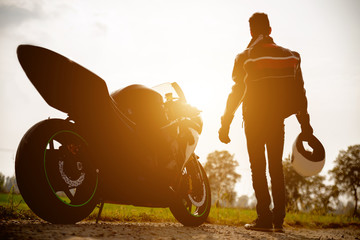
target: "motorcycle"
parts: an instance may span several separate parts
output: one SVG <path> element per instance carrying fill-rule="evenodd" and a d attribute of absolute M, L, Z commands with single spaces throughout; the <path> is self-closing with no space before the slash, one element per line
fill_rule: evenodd
<path fill-rule="evenodd" d="M 31 45 L 20 45 L 17 49 L 18 60 L 28 78 L 48 105 L 67 114 L 67 119 L 46 119 L 32 126 L 25 134 L 19 144 L 16 155 L 15 164 L 16 179 L 22 197 L 32 211 L 41 218 L 52 223 L 75 223 L 89 216 L 96 207 L 100 207 L 97 220 L 105 203 L 110 203 L 150 207 L 169 208 L 176 219 L 185 226 L 199 226 L 208 218 L 211 205 L 211 196 L 209 182 L 203 168 L 194 152 L 202 129 L 202 122 L 200 111 L 187 103 L 183 92 L 177 83 L 167 83 L 151 88 L 140 85 L 131 85 L 109 94 L 105 81 L 90 71 L 60 54 L 45 48 Z"/>

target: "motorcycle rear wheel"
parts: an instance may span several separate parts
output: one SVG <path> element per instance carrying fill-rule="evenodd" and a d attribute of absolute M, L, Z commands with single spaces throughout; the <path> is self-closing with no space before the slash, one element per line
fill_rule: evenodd
<path fill-rule="evenodd" d="M 203 224 L 206 220 L 210 212 L 211 204 L 211 192 L 209 182 L 205 171 L 194 155 L 193 155 L 187 163 L 182 171 L 179 183 L 178 189 L 176 190 L 178 197 L 172 206 L 170 206 L 170 210 L 176 219 L 185 226 L 190 226 L 195 227 Z"/>
<path fill-rule="evenodd" d="M 70 224 L 80 221 L 89 215 L 93 210 L 99 201 L 98 196 L 98 172 L 91 164 L 88 142 L 79 134 L 74 124 L 68 121 L 60 119 L 49 119 L 38 123 L 28 130 L 20 142 L 16 155 L 15 166 L 16 179 L 21 194 L 24 200 L 33 212 L 41 218 L 52 223 Z"/>

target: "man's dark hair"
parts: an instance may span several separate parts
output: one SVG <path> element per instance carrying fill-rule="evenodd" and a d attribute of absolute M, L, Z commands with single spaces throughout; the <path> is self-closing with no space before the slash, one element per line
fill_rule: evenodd
<path fill-rule="evenodd" d="M 254 37 L 261 34 L 268 35 L 269 33 L 270 25 L 269 20 L 267 14 L 263 13 L 256 12 L 249 18 L 250 29 Z"/>

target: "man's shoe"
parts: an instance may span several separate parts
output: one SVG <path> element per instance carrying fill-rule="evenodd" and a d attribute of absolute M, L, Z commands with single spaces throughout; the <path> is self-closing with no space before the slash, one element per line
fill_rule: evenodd
<path fill-rule="evenodd" d="M 284 233 L 284 229 L 282 224 L 274 224 L 273 231 L 276 232 Z"/>
<path fill-rule="evenodd" d="M 245 224 L 245 229 L 249 230 L 262 231 L 267 232 L 271 232 L 273 231 L 273 227 L 271 221 L 264 221 L 257 219 L 252 223 L 248 224 Z"/>

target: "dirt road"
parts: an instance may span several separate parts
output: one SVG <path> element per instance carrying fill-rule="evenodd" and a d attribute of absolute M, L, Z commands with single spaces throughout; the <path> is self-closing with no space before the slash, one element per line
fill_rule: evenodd
<path fill-rule="evenodd" d="M 83 222 L 73 225 L 63 225 L 49 224 L 38 221 L 0 221 L 0 240 L 15 239 L 39 239 L 46 240 L 50 239 L 69 240 L 90 240 L 107 239 L 111 240 L 116 239 L 166 239 L 173 240 L 178 239 L 213 240 L 217 239 L 221 240 L 232 239 L 329 239 L 360 239 L 360 227 L 353 227 L 333 229 L 310 229 L 286 227 L 284 233 L 266 233 L 262 232 L 248 231 L 241 227 L 207 224 L 201 226 L 196 228 L 184 227 L 180 224 L 176 223 L 142 223 L 102 222 L 98 224 L 91 222 Z"/>

